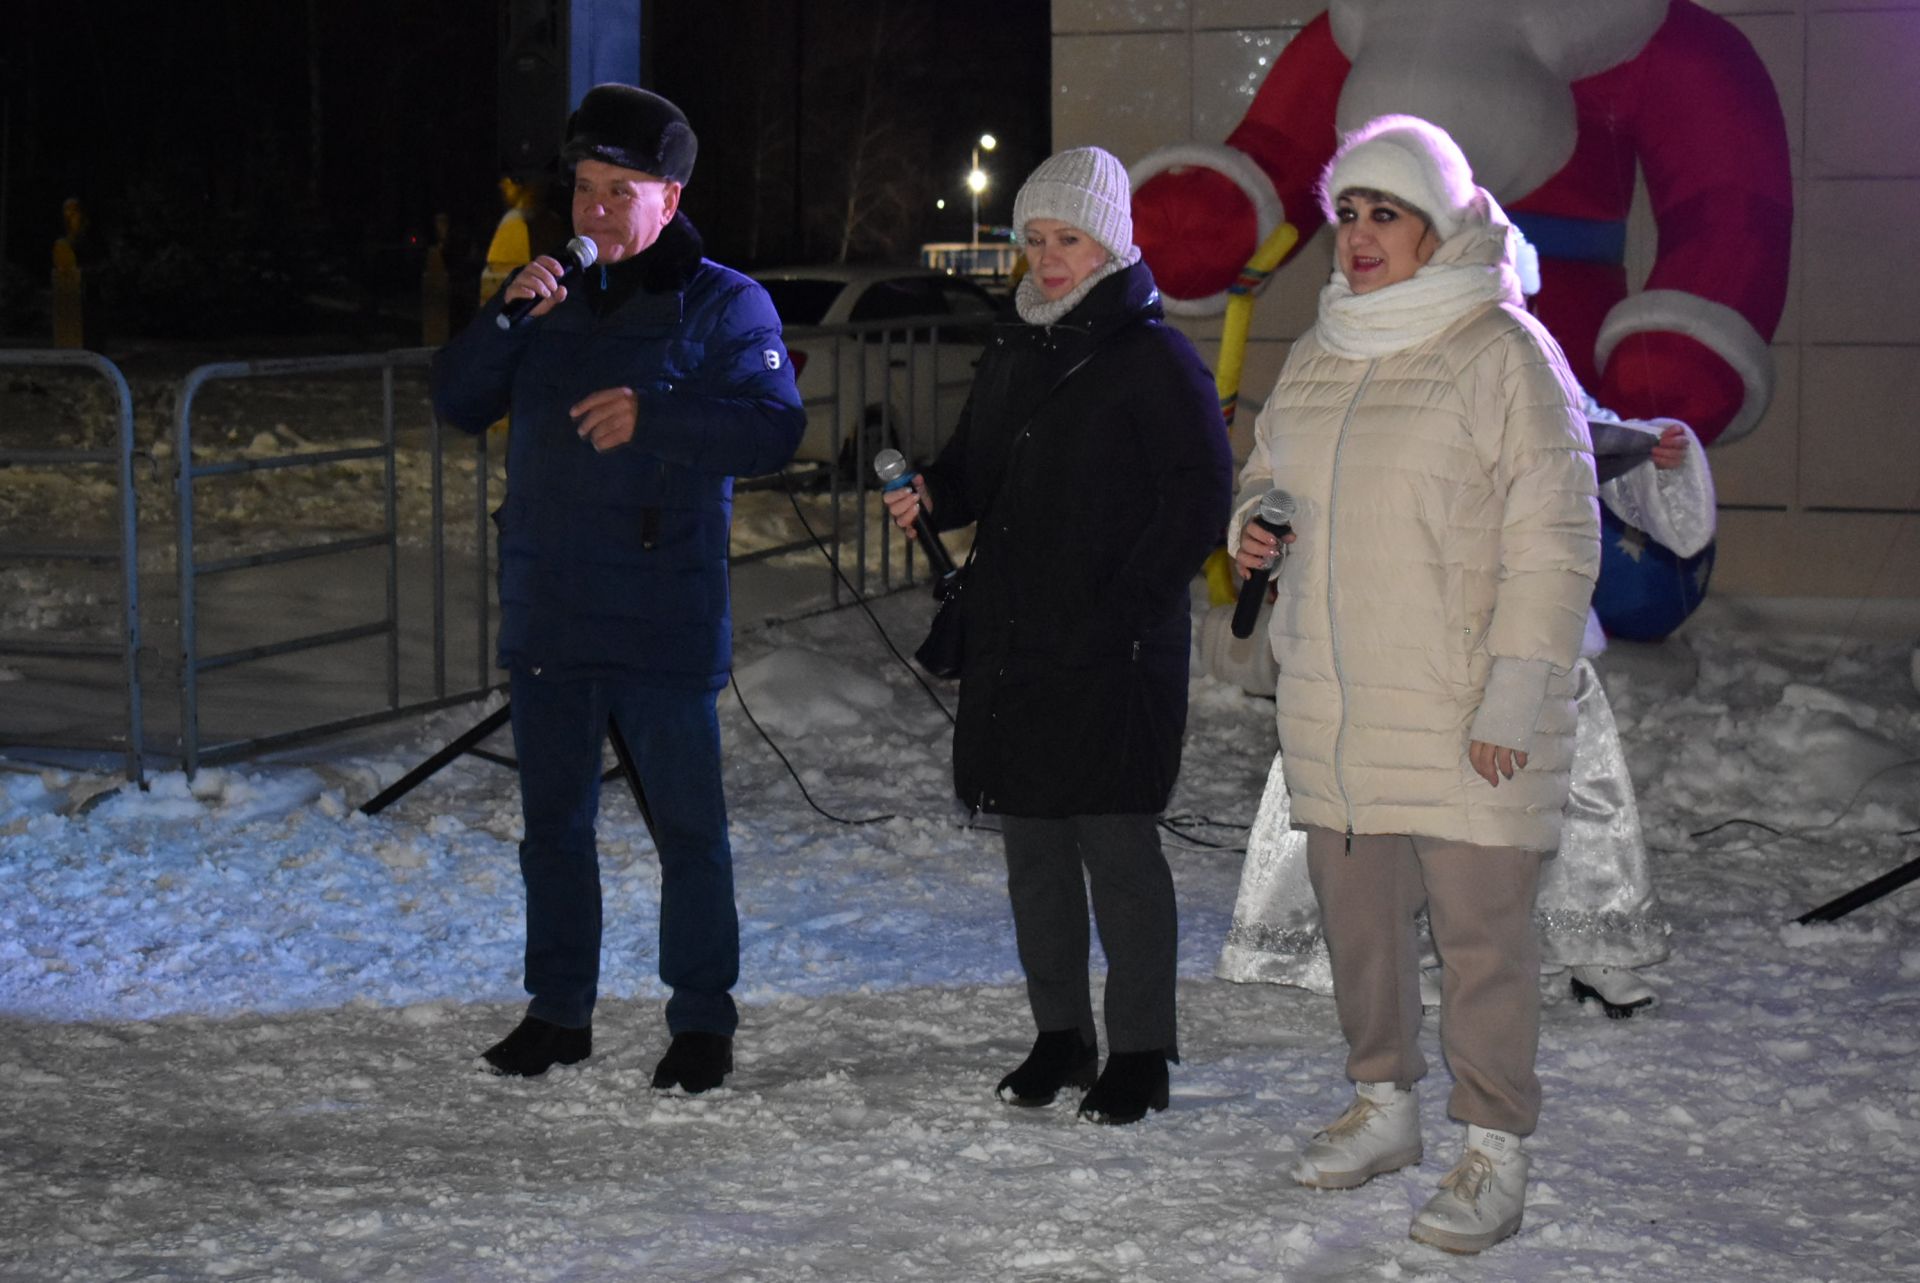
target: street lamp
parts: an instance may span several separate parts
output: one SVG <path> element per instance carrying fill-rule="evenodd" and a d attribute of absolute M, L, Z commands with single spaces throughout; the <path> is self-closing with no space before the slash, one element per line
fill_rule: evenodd
<path fill-rule="evenodd" d="M 971 196 L 972 220 L 971 246 L 976 252 L 979 246 L 979 197 L 988 185 L 988 177 L 980 167 L 980 151 L 993 151 L 997 144 L 997 139 L 988 132 L 980 136 L 971 153 L 971 166 L 966 180 Z"/>

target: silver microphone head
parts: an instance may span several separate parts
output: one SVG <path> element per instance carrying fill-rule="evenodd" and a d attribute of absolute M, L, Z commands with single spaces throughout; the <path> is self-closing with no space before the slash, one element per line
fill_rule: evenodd
<path fill-rule="evenodd" d="M 882 482 L 892 482 L 907 472 L 907 462 L 902 452 L 892 448 L 887 448 L 876 453 L 873 460 L 874 471 Z"/>
<path fill-rule="evenodd" d="M 597 262 L 598 252 L 596 244 L 588 238 L 576 236 L 567 243 L 566 253 L 576 261 L 581 271 Z"/>
<path fill-rule="evenodd" d="M 1272 525 L 1289 525 L 1296 512 L 1296 502 L 1289 492 L 1277 488 L 1269 491 L 1261 498 L 1258 515 Z"/>

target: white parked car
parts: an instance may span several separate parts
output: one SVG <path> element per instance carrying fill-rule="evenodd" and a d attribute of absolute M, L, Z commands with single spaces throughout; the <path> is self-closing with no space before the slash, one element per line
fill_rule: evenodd
<path fill-rule="evenodd" d="M 801 462 L 837 464 L 844 479 L 871 482 L 871 460 L 880 449 L 897 448 L 915 463 L 928 461 L 952 434 L 966 400 L 975 367 L 1001 309 L 994 297 L 969 279 L 928 269 L 858 265 L 775 268 L 753 274 L 769 293 L 780 316 L 800 393 L 808 409 L 808 428 L 795 458 Z"/>

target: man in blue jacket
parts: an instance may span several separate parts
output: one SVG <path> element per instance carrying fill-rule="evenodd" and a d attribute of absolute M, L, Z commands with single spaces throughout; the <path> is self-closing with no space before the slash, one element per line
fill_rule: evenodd
<path fill-rule="evenodd" d="M 694 162 L 697 141 L 682 112 L 664 98 L 624 84 L 594 87 L 569 121 L 561 160 L 573 170 L 573 231 L 596 246 L 597 262 L 566 280 L 560 262 L 541 256 L 515 275 L 433 365 L 433 404 L 443 420 L 476 433 L 510 411 L 507 494 L 499 509 L 500 664 L 507 669 L 525 826 L 520 858 L 527 899 L 525 985 L 532 998 L 524 1021 L 483 1056 L 495 1073 L 530 1076 L 589 1056 L 601 941 L 601 900 L 594 829 L 608 718 L 629 745 L 649 806 L 662 869 L 659 974 L 671 992 L 665 1012 L 672 1043 L 653 1074 L 653 1087 L 700 1092 L 717 1086 L 731 1069 L 739 945 L 715 703 L 732 664 L 728 556 L 733 476 L 770 473 L 791 459 L 805 424 L 773 305 L 757 283 L 703 258 L 701 240 L 677 207 Z M 501 326 L 501 309 L 523 299 L 534 303 L 523 325 Z"/>

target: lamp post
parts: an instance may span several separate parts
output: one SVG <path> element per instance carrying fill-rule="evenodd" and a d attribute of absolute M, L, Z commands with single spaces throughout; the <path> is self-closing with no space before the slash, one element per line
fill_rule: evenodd
<path fill-rule="evenodd" d="M 997 139 L 991 134 L 982 134 L 972 150 L 970 170 L 966 180 L 971 196 L 971 246 L 976 258 L 979 245 L 979 203 L 980 195 L 988 185 L 987 175 L 980 167 L 980 151 L 992 151 L 997 145 Z"/>

